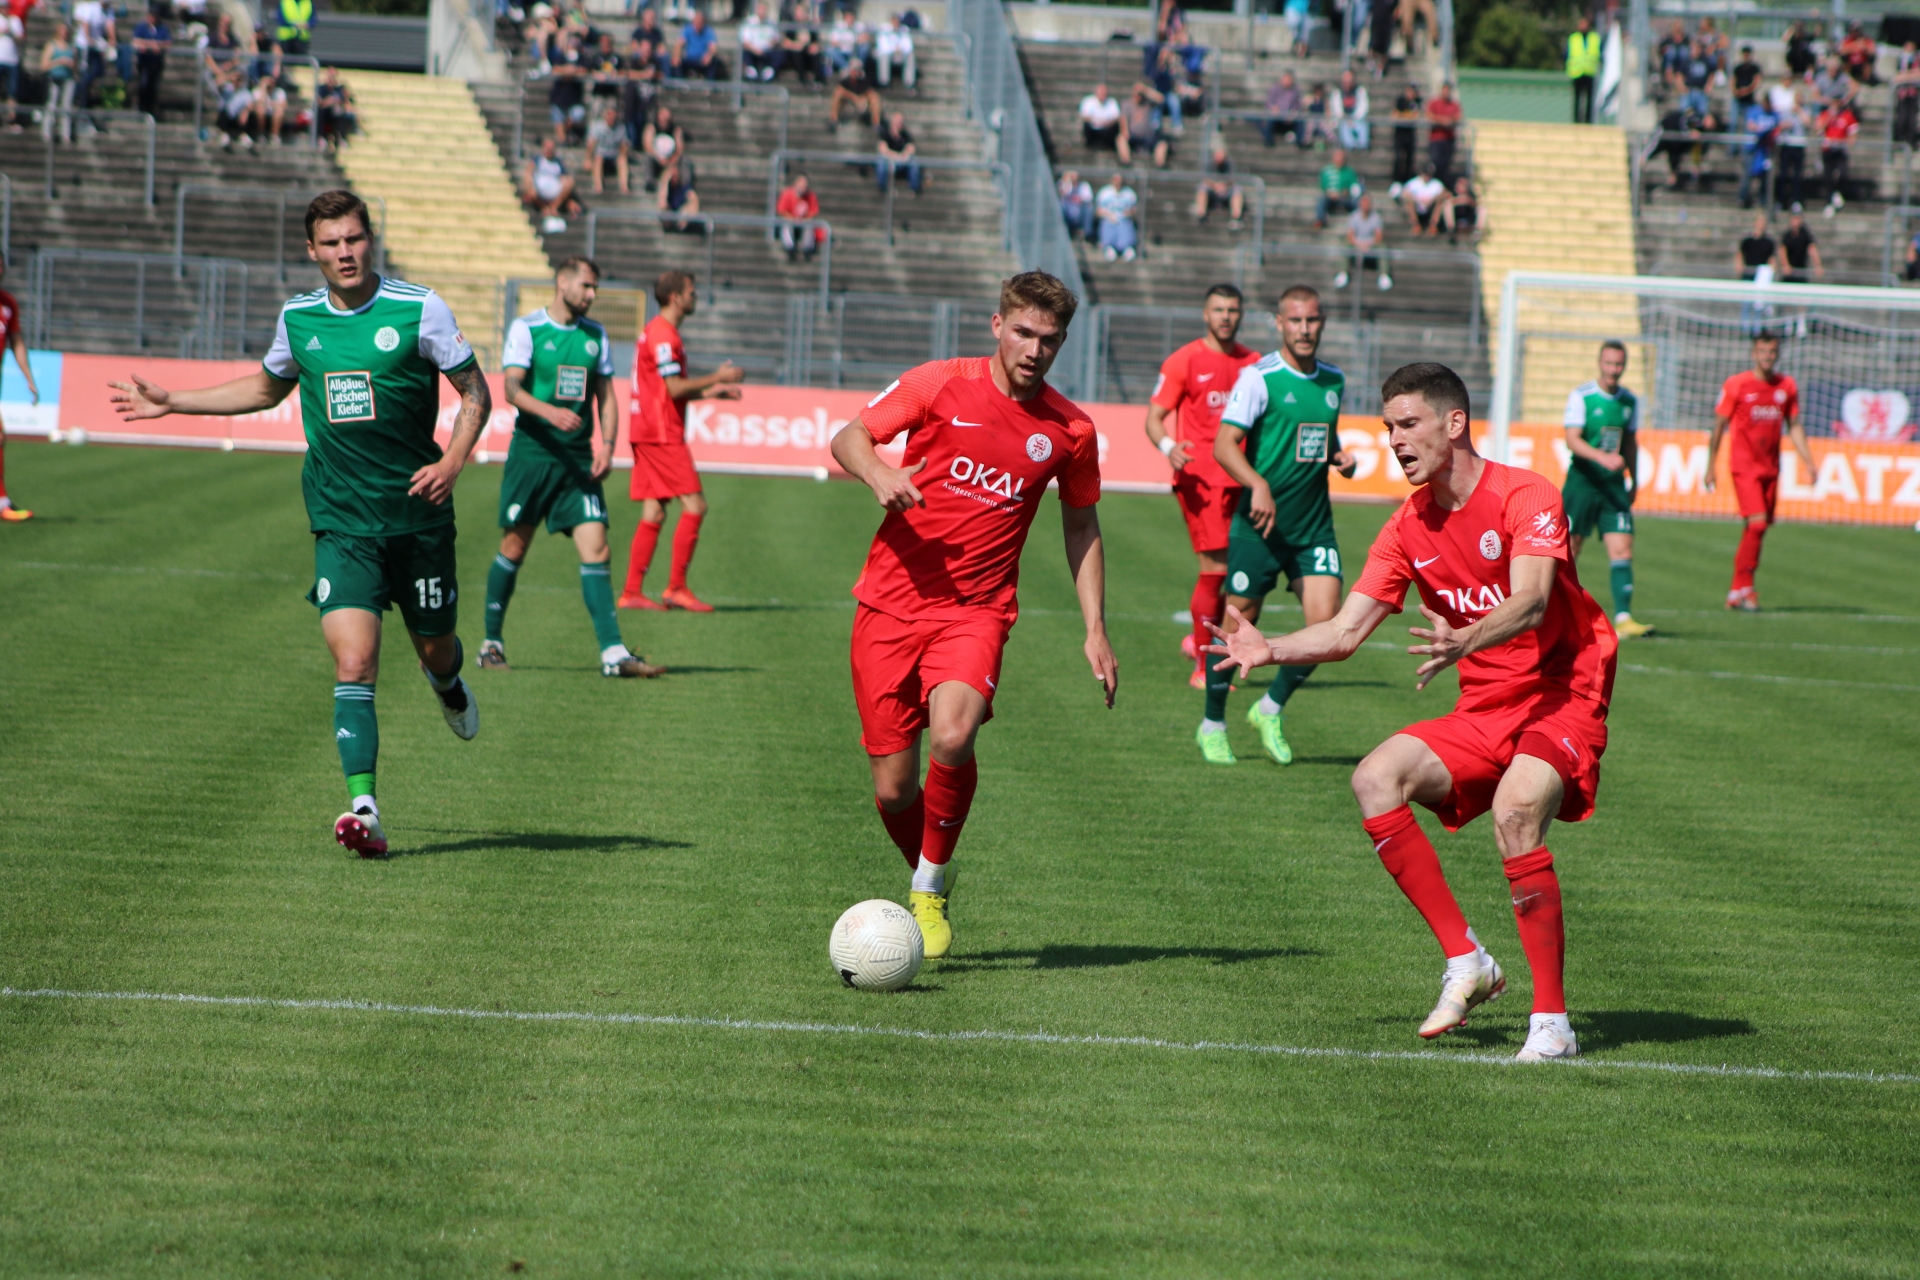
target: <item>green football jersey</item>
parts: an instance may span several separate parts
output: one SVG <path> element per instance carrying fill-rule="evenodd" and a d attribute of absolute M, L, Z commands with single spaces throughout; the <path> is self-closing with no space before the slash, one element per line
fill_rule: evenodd
<path fill-rule="evenodd" d="M 1588 381 L 1569 394 L 1563 417 L 1563 426 L 1580 430 L 1585 443 L 1604 452 L 1619 453 L 1637 427 L 1637 398 L 1623 385 L 1611 396 L 1601 389 L 1596 381 Z M 1588 459 L 1570 458 L 1569 477 L 1576 475 L 1593 485 L 1625 489 L 1624 473 L 1611 472 Z"/>
<path fill-rule="evenodd" d="M 312 531 L 378 537 L 413 533 L 452 522 L 453 504 L 437 505 L 408 494 L 415 471 L 443 457 L 434 435 L 439 413 L 439 376 L 475 364 L 475 357 L 444 301 L 427 288 L 383 278 L 373 298 L 352 313 L 334 309 L 325 288 L 290 299 L 282 308 L 274 341 L 262 364 L 276 378 L 298 382 L 303 424 L 308 446 L 303 473 L 303 489 Z"/>
<path fill-rule="evenodd" d="M 574 411 L 582 416 L 582 425 L 571 433 L 562 432 L 537 415 L 521 412 L 516 417 L 516 446 L 522 437 L 540 453 L 590 464 L 595 433 L 590 406 L 601 382 L 615 376 L 606 330 L 598 322 L 582 317 L 572 325 L 558 324 L 543 308 L 515 319 L 509 327 L 503 354 L 503 367 L 526 369 L 525 390 L 538 400 Z"/>
<path fill-rule="evenodd" d="M 1241 370 L 1220 421 L 1246 432 L 1245 451 L 1250 464 L 1268 481 L 1279 514 L 1275 532 L 1321 527 L 1331 520 L 1327 462 L 1338 449 L 1338 421 L 1345 377 L 1337 367 L 1319 361 L 1312 376 L 1299 372 L 1276 351 Z"/>

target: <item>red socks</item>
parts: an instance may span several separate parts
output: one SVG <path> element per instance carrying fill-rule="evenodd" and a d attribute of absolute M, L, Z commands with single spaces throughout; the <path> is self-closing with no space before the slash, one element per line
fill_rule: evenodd
<path fill-rule="evenodd" d="M 1208 627 L 1208 623 L 1220 624 L 1224 614 L 1226 574 L 1222 573 L 1200 573 L 1190 601 L 1193 631 L 1197 651 L 1204 652 L 1205 647 L 1216 641 Z"/>
<path fill-rule="evenodd" d="M 0 498 L 7 497 L 4 479 L 4 464 L 5 450 L 4 441 L 0 439 Z"/>
<path fill-rule="evenodd" d="M 897 812 L 890 812 L 876 802 L 881 819 L 889 835 L 904 856 L 910 870 L 917 869 L 920 856 L 925 818 L 925 792 L 923 789 L 909 806 Z"/>
<path fill-rule="evenodd" d="M 671 571 L 669 589 L 677 591 L 687 591 L 686 572 L 695 552 L 703 516 L 683 510 L 677 523 L 673 543 Z"/>
<path fill-rule="evenodd" d="M 1750 523 L 1745 526 L 1736 554 L 1732 589 L 1736 591 L 1753 587 L 1755 573 L 1760 565 L 1762 545 L 1767 525 Z"/>
<path fill-rule="evenodd" d="M 1407 805 L 1362 822 L 1386 870 L 1429 925 L 1448 958 L 1475 952 L 1476 944 L 1468 935 L 1468 923 L 1447 883 L 1436 852 Z M 1558 915 L 1556 890 L 1555 920 Z"/>
<path fill-rule="evenodd" d="M 925 816 L 920 848 L 921 857 L 931 864 L 944 865 L 950 861 L 974 797 L 978 779 L 977 762 L 971 759 L 959 766 L 948 767 L 935 760 L 930 763 L 923 794 Z"/>
<path fill-rule="evenodd" d="M 1563 979 L 1565 943 L 1561 893 L 1550 852 L 1543 846 L 1505 863 L 1518 931 L 1533 977 L 1534 994 L 1533 1013 L 1566 1013 Z"/>
<path fill-rule="evenodd" d="M 629 565 L 625 590 L 625 595 L 634 596 L 642 593 L 644 580 L 656 548 L 662 525 L 643 521 L 637 526 L 631 544 Z"/>

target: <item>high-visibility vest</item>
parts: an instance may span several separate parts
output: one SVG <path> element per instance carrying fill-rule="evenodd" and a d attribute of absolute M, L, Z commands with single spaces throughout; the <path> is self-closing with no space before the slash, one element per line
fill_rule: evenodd
<path fill-rule="evenodd" d="M 276 32 L 277 38 L 281 42 L 310 38 L 314 0 L 279 0 L 281 23 Z"/>
<path fill-rule="evenodd" d="M 1601 71 L 1602 37 L 1596 32 L 1576 32 L 1569 34 L 1567 48 L 1566 71 L 1569 78 L 1597 77 Z M 294 0 L 282 0 L 283 5 Z"/>

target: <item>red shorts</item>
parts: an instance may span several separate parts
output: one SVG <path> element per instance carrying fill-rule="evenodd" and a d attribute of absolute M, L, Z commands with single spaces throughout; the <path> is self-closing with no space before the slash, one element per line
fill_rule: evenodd
<path fill-rule="evenodd" d="M 1779 473 L 1761 475 L 1734 470 L 1732 476 L 1739 512 L 1743 519 L 1764 514 L 1769 525 L 1774 522 L 1779 480 Z"/>
<path fill-rule="evenodd" d="M 1190 468 L 1184 468 L 1177 474 L 1173 487 L 1186 523 L 1192 547 L 1196 553 L 1223 551 L 1228 545 L 1232 518 L 1242 491 L 1238 486 L 1217 484 L 1195 475 Z"/>
<path fill-rule="evenodd" d="M 1496 788 L 1517 753 L 1545 760 L 1560 774 L 1565 791 L 1557 818 L 1564 822 L 1581 822 L 1593 813 L 1599 780 L 1599 764 L 1607 743 L 1606 707 L 1561 691 L 1523 696 L 1511 706 L 1461 711 L 1406 727 L 1402 732 L 1426 742 L 1450 772 L 1453 788 L 1443 801 L 1430 807 L 1451 832 L 1491 809 Z"/>
<path fill-rule="evenodd" d="M 701 492 L 702 486 L 688 447 L 682 442 L 652 444 L 636 443 L 631 446 L 634 460 L 630 481 L 630 497 L 634 500 L 665 500 Z"/>
<path fill-rule="evenodd" d="M 852 682 L 862 729 L 862 745 L 869 755 L 882 756 L 909 749 L 929 723 L 928 698 L 935 687 L 956 680 L 976 689 L 988 702 L 988 719 L 992 719 L 992 701 L 1000 673 L 1003 648 L 1011 626 L 1003 615 L 987 611 L 963 620 L 903 620 L 860 603 L 854 622 L 851 649 Z"/>

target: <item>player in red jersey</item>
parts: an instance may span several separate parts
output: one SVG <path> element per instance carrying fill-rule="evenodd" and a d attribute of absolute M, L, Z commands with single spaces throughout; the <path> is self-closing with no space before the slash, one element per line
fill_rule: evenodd
<path fill-rule="evenodd" d="M 1176 474 L 1173 485 L 1199 565 L 1198 577 L 1190 602 L 1193 632 L 1181 642 L 1183 650 L 1195 663 L 1190 685 L 1205 689 L 1203 647 L 1212 639 L 1208 627 L 1221 621 L 1225 595 L 1226 557 L 1232 518 L 1241 490 L 1213 456 L 1222 412 L 1241 368 L 1259 359 L 1259 353 L 1236 342 L 1244 311 L 1241 291 L 1231 284 L 1218 284 L 1209 289 L 1202 302 L 1206 335 L 1177 349 L 1163 362 L 1144 425 L 1148 437 L 1163 453 Z M 1177 437 L 1167 429 L 1167 414 L 1172 413 Z"/>
<path fill-rule="evenodd" d="M 39 403 L 39 394 L 31 367 L 25 338 L 23 317 L 16 300 L 9 292 L 0 289 L 0 344 L 11 350 L 27 384 L 34 405 Z M 19 522 L 31 519 L 33 512 L 15 506 L 8 495 L 5 485 L 5 450 L 6 438 L 4 421 L 0 419 L 0 521 Z M 4 258 L 0 258 L 0 280 L 4 280 L 6 265 Z"/>
<path fill-rule="evenodd" d="M 909 371 L 874 399 L 832 442 L 833 457 L 848 473 L 867 484 L 887 511 L 853 592 L 858 603 L 851 644 L 852 681 L 881 820 L 913 871 L 910 905 L 920 924 L 928 958 L 947 955 L 953 938 L 946 905 L 953 885 L 948 866 L 977 786 L 974 738 L 991 713 L 1004 643 L 1019 613 L 1016 595 L 1020 555 L 1046 487 L 1058 481 L 1067 559 L 1086 624 L 1084 652 L 1112 707 L 1118 668 L 1104 628 L 1104 557 L 1096 507 L 1100 494 L 1097 436 L 1089 416 L 1044 382 L 1078 304 L 1072 292 L 1053 276 L 1031 270 L 1005 281 L 992 327 L 998 346 L 989 357 L 934 361 Z M 906 433 L 901 467 L 886 464 L 876 447 Z M 932 731 L 925 789 L 919 785 L 919 745 L 923 730 Z"/>
<path fill-rule="evenodd" d="M 629 496 L 642 504 L 641 520 L 632 539 L 627 580 L 618 608 L 660 609 L 679 608 L 697 612 L 712 611 L 688 587 L 686 578 L 707 506 L 685 437 L 685 402 L 699 398 L 738 399 L 743 372 L 729 361 L 712 373 L 698 378 L 688 375 L 680 327 L 697 309 L 698 295 L 692 274 L 670 269 L 655 280 L 655 297 L 662 310 L 647 323 L 636 344 L 629 418 L 629 438 L 634 460 Z M 674 534 L 669 584 L 657 601 L 644 595 L 644 581 L 666 517 L 666 503 L 679 498 L 684 508 Z"/>
<path fill-rule="evenodd" d="M 1762 332 L 1752 343 L 1753 368 L 1726 379 L 1715 411 L 1716 421 L 1709 444 L 1705 490 L 1711 494 L 1716 488 L 1716 464 L 1723 438 L 1731 433 L 1730 470 L 1744 530 L 1735 557 L 1734 573 L 1725 607 L 1750 612 L 1759 608 L 1754 582 L 1766 529 L 1773 523 L 1777 499 L 1783 423 L 1810 479 L 1816 471 L 1800 416 L 1796 381 L 1776 368 L 1782 344 L 1777 334 Z"/>
<path fill-rule="evenodd" d="M 1383 526 L 1359 580 L 1336 617 L 1269 642 L 1230 608 L 1239 629 L 1211 648 L 1244 671 L 1269 663 L 1307 664 L 1348 658 L 1389 614 L 1400 612 L 1408 584 L 1418 585 L 1428 628 L 1414 628 L 1418 689 L 1447 667 L 1458 665 L 1460 694 L 1453 713 L 1407 727 L 1374 750 L 1357 768 L 1352 781 L 1367 832 L 1384 865 L 1433 930 L 1448 960 L 1440 1000 L 1419 1031 L 1428 1038 L 1463 1024 L 1470 1009 L 1503 993 L 1506 977 L 1471 931 L 1409 802 L 1422 803 L 1452 831 L 1491 810 L 1520 935 L 1535 981 L 1529 1035 L 1517 1058 L 1528 1061 L 1573 1057 L 1579 1049 L 1567 1016 L 1563 985 L 1564 937 L 1560 891 L 1545 836 L 1552 819 L 1580 822 L 1593 812 L 1618 643 L 1604 611 L 1581 586 L 1569 550 L 1560 493 L 1539 474 L 1481 459 L 1468 435 L 1469 403 L 1464 383 L 1446 366 L 1422 362 L 1397 369 L 1381 388 L 1390 446 L 1415 491 Z"/>

